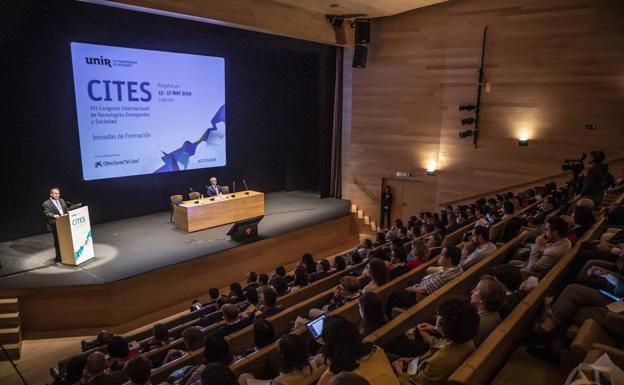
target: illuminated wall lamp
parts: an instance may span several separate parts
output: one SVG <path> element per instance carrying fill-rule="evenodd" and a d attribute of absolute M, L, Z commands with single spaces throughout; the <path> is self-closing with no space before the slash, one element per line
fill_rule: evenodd
<path fill-rule="evenodd" d="M 426 175 L 429 176 L 435 176 L 436 170 L 434 169 L 428 168 L 430 169 L 426 169 Z"/>
<path fill-rule="evenodd" d="M 518 141 L 518 146 L 523 147 L 527 147 L 528 145 L 528 139 L 524 138 L 519 138 Z"/>

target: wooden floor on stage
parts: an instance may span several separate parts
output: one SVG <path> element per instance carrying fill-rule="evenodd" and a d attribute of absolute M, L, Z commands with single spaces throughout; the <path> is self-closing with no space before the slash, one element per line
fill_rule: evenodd
<path fill-rule="evenodd" d="M 348 211 L 350 202 L 338 200 L 320 200 L 304 193 L 267 194 L 267 220 L 261 223 L 260 232 L 264 239 L 242 245 L 229 241 L 200 242 L 203 232 L 188 234 L 172 228 L 174 224 L 160 223 L 161 229 L 143 228 L 134 230 L 139 239 L 129 239 L 127 234 L 110 235 L 121 240 L 115 245 L 107 245 L 118 254 L 106 263 L 92 266 L 99 268 L 124 262 L 127 269 L 121 280 L 110 279 L 120 268 L 114 265 L 108 272 L 109 282 L 101 282 L 102 276 L 97 276 L 96 283 L 76 284 L 77 279 L 64 280 L 74 272 L 80 275 L 96 275 L 91 264 L 71 271 L 64 267 L 49 267 L 1 279 L 0 297 L 19 297 L 22 329 L 26 336 L 94 334 L 101 327 L 124 332 L 184 310 L 193 298 L 205 295 L 209 287 L 225 287 L 231 282 L 243 280 L 246 271 L 269 272 L 279 265 L 292 265 L 305 252 L 310 252 L 317 258 L 325 257 L 354 245 L 357 240 Z M 56 284 L 48 286 L 30 285 L 7 287 L 6 281 L 21 278 L 21 283 L 26 281 L 23 276 L 29 274 L 35 279 L 45 277 Z M 102 248 L 101 239 L 96 235 L 96 255 Z M 170 234 L 176 234 L 174 244 L 165 244 L 172 238 Z M 135 255 L 130 251 L 140 246 L 141 252 Z M 96 225 L 93 232 L 98 233 L 99 227 L 112 224 Z M 126 221 L 137 221 L 135 225 L 141 224 L 140 217 Z M 131 243 L 132 249 L 124 249 L 125 243 Z M 164 238 L 159 233 L 168 233 L 170 238 Z M 181 249 L 185 251 L 186 257 L 180 258 Z M 163 266 L 163 257 L 171 262 Z M 172 250 L 177 250 L 177 254 L 169 254 Z M 43 274 L 45 270 L 57 272 Z M 219 231 L 211 228 L 205 232 Z M 225 234 L 227 227 L 221 230 Z"/>

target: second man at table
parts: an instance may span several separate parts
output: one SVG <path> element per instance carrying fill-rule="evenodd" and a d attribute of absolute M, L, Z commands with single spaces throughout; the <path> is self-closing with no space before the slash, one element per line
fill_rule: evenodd
<path fill-rule="evenodd" d="M 217 178 L 215 177 L 211 177 L 210 180 L 210 185 L 207 186 L 207 194 L 210 196 L 215 196 L 222 195 L 222 190 L 221 186 L 217 184 Z"/>

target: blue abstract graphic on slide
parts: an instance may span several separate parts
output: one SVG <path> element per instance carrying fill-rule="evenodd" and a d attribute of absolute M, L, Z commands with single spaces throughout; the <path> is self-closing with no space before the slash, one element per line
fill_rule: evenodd
<path fill-rule="evenodd" d="M 79 43 L 73 42 L 71 48 L 78 127 L 80 142 L 83 176 L 84 180 L 93 180 L 117 177 L 225 166 L 226 158 L 225 59 L 216 57 Z"/>

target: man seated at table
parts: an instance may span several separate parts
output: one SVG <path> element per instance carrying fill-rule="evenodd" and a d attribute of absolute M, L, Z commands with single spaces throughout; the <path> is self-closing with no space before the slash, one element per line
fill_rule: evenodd
<path fill-rule="evenodd" d="M 210 180 L 210 184 L 207 188 L 207 192 L 209 196 L 215 196 L 222 195 L 222 191 L 221 186 L 217 184 L 217 178 L 215 177 L 211 177 Z"/>

